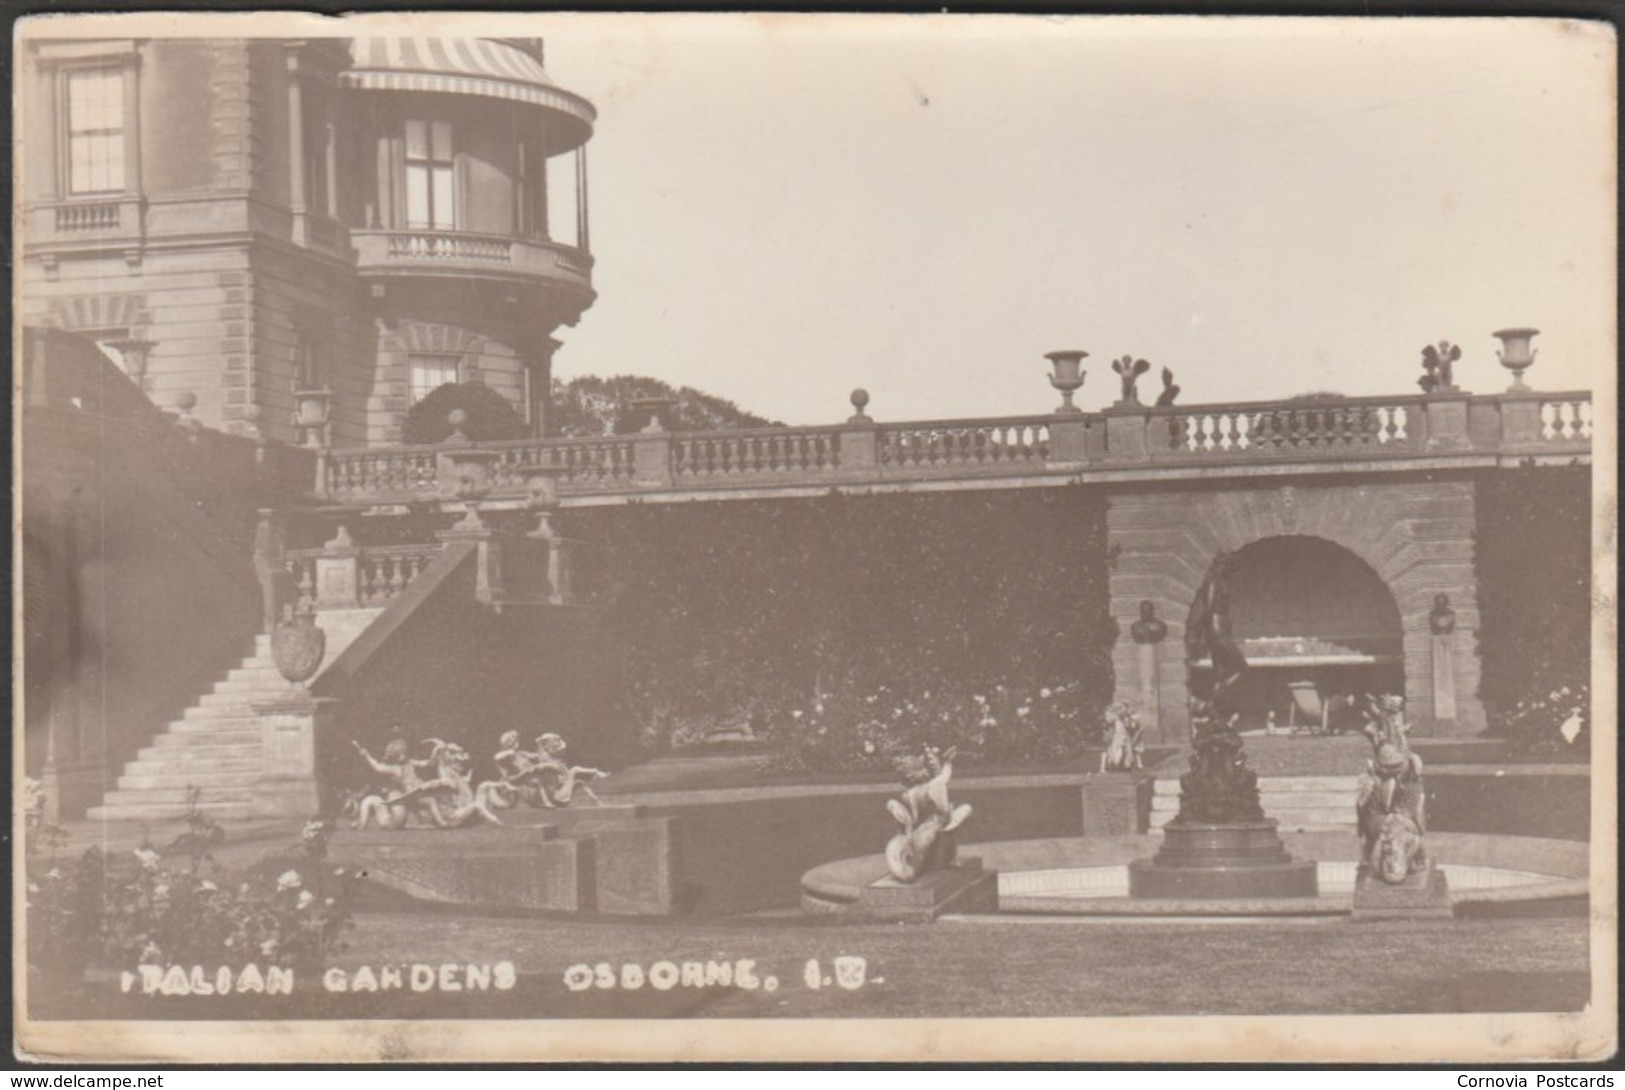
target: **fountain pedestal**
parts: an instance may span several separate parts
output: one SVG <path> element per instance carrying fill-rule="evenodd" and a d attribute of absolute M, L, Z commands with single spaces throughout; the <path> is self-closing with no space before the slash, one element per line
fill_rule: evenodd
<path fill-rule="evenodd" d="M 1317 895 L 1317 873 L 1314 861 L 1292 859 L 1282 843 L 1274 819 L 1221 823 L 1170 823 L 1164 829 L 1164 844 L 1152 858 L 1129 863 L 1130 896 L 1138 898 L 1219 900 L 1236 898 L 1311 897 Z"/>

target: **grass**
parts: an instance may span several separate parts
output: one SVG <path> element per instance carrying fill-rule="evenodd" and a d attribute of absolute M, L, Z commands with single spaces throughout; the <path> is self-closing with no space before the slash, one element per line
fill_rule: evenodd
<path fill-rule="evenodd" d="M 532 1010 L 492 1010 L 493 1016 L 591 1016 L 683 1014 L 722 1017 L 907 1017 L 1195 1014 L 1423 1013 L 1579 1009 L 1588 998 L 1586 920 L 1570 918 L 1305 923 L 1109 924 L 1064 921 L 940 922 L 934 926 L 756 921 L 707 924 L 656 922 L 635 926 L 607 922 L 429 918 L 414 913 L 364 916 L 341 965 L 510 959 L 530 984 Z M 561 983 L 571 965 L 749 958 L 781 981 L 778 991 L 730 989 L 571 993 Z M 805 986 L 806 960 L 817 958 L 826 973 L 835 956 L 865 957 L 870 984 L 856 990 Z"/>

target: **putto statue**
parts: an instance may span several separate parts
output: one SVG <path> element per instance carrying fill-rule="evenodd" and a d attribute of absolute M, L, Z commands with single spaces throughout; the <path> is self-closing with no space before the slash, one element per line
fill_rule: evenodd
<path fill-rule="evenodd" d="M 400 829 L 412 825 L 442 828 L 458 827 L 480 821 L 502 824 L 494 811 L 512 804 L 506 783 L 488 782 L 473 787 L 470 755 L 462 746 L 430 737 L 422 743 L 431 747 L 430 757 L 420 760 L 410 758 L 405 741 L 396 737 L 387 744 L 380 761 L 357 742 L 351 743 L 371 768 L 388 782 L 383 790 L 364 793 L 347 801 L 344 811 L 357 829 L 374 825 L 383 829 Z"/>
<path fill-rule="evenodd" d="M 1101 756 L 1100 769 L 1102 773 L 1113 771 L 1129 771 L 1143 768 L 1143 729 L 1130 704 L 1119 702 L 1108 707 L 1105 713 L 1109 729 L 1107 744 Z"/>
<path fill-rule="evenodd" d="M 519 750 L 519 732 L 510 730 L 504 733 L 498 741 L 502 747 L 494 757 L 503 778 L 505 805 L 512 805 L 512 799 L 522 800 L 532 807 L 553 808 L 568 806 L 580 796 L 599 804 L 603 801 L 587 785 L 587 781 L 603 778 L 609 774 L 601 769 L 568 764 L 561 756 L 569 748 L 562 736 L 550 732 L 539 735 L 535 752 Z"/>
<path fill-rule="evenodd" d="M 890 875 L 899 882 L 912 883 L 927 873 L 952 866 L 956 857 L 955 832 L 972 813 L 970 804 L 951 805 L 948 793 L 955 748 L 943 753 L 927 745 L 920 756 L 903 756 L 894 763 L 905 789 L 900 799 L 889 800 L 887 809 L 903 828 L 886 844 L 885 857 Z"/>
<path fill-rule="evenodd" d="M 1130 405 L 1139 403 L 1136 387 L 1140 377 L 1150 369 L 1151 364 L 1142 358 L 1137 360 L 1131 355 L 1126 355 L 1112 362 L 1112 369 L 1120 376 L 1121 394 L 1119 405 Z"/>
<path fill-rule="evenodd" d="M 1192 697 L 1190 703 L 1192 746 L 1189 771 L 1180 777 L 1180 807 L 1175 821 L 1181 824 L 1220 824 L 1258 822 L 1264 819 L 1256 774 L 1248 765 L 1241 738 L 1235 727 L 1236 715 L 1222 720 L 1211 702 Z"/>
<path fill-rule="evenodd" d="M 1398 884 L 1427 867 L 1425 848 L 1425 795 L 1421 759 L 1409 749 L 1402 697 L 1391 694 L 1367 699 L 1368 714 L 1373 716 L 1364 733 L 1373 741 L 1374 753 L 1358 783 L 1356 808 L 1361 864 L 1386 883 Z"/>
<path fill-rule="evenodd" d="M 1455 392 L 1456 387 L 1453 381 L 1453 366 L 1462 356 L 1460 347 L 1452 344 L 1448 341 L 1440 341 L 1437 346 L 1429 345 L 1422 349 L 1424 373 L 1417 381 L 1424 394 Z"/>

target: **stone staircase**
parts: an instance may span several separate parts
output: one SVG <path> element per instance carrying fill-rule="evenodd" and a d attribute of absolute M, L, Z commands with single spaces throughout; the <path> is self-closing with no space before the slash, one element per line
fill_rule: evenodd
<path fill-rule="evenodd" d="M 255 816 L 254 786 L 262 774 L 262 729 L 253 705 L 288 695 L 291 687 L 275 668 L 268 634 L 259 634 L 251 654 L 231 670 L 126 765 L 114 788 L 86 815 L 90 820 L 138 822 L 171 821 L 185 817 L 192 788 L 199 790 L 198 809 L 214 819 L 242 819 Z M 366 608 L 320 611 L 316 621 L 326 634 L 323 672 L 367 627 L 382 609 Z"/>
<path fill-rule="evenodd" d="M 1266 816 L 1278 821 L 1281 832 L 1354 830 L 1357 776 L 1287 776 L 1259 777 L 1260 797 Z M 1180 787 L 1177 778 L 1158 778 L 1154 786 L 1150 823 L 1152 829 L 1159 829 L 1173 819 L 1178 812 Z"/>

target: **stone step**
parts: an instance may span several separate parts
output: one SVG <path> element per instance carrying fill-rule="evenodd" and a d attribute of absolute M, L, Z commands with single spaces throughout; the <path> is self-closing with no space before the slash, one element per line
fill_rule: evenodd
<path fill-rule="evenodd" d="M 1356 788 L 1358 777 L 1353 775 L 1336 776 L 1259 777 L 1260 793 L 1304 791 L 1317 792 L 1346 790 L 1352 793 Z M 1154 795 L 1178 795 L 1180 791 L 1178 778 L 1159 777 L 1154 784 Z"/>
<path fill-rule="evenodd" d="M 1352 811 L 1358 794 L 1354 790 L 1340 791 L 1312 791 L 1278 792 L 1265 790 L 1260 792 L 1260 799 L 1268 812 L 1280 807 L 1297 808 L 1322 808 L 1346 806 Z M 1178 795 L 1161 794 L 1152 796 L 1152 810 L 1178 810 L 1179 800 Z"/>
<path fill-rule="evenodd" d="M 161 787 L 134 789 L 116 789 L 109 792 L 103 801 L 103 805 L 114 806 L 129 804 L 179 804 L 183 812 L 190 793 L 186 785 L 171 787 Z M 239 803 L 248 804 L 252 802 L 252 790 L 246 785 L 211 786 L 193 785 L 204 788 L 200 803 Z"/>
<path fill-rule="evenodd" d="M 260 780 L 260 771 L 256 768 L 225 771 L 171 770 L 148 773 L 125 773 L 119 777 L 117 788 L 121 791 L 139 791 L 198 788 L 206 790 L 217 788 L 245 788 Z"/>
<path fill-rule="evenodd" d="M 259 729 L 259 720 L 250 714 L 203 716 L 175 721 L 167 728 L 170 735 L 208 734 Z"/>
<path fill-rule="evenodd" d="M 1317 827 L 1353 828 L 1355 823 L 1354 807 L 1285 808 L 1271 807 L 1267 803 L 1264 807 L 1266 817 L 1275 820 L 1282 831 L 1295 831 L 1302 828 Z M 1153 827 L 1160 828 L 1173 819 L 1177 810 L 1152 811 L 1150 822 Z"/>
<path fill-rule="evenodd" d="M 229 694 L 238 694 L 240 699 L 272 699 L 287 696 L 293 687 L 279 676 L 273 679 L 228 679 L 216 682 L 210 691 L 210 695 Z"/>
<path fill-rule="evenodd" d="M 253 709 L 245 703 L 223 704 L 200 705 L 187 709 L 181 719 L 172 724 L 184 723 L 217 722 L 227 720 L 257 720 Z"/>
<path fill-rule="evenodd" d="M 240 741 L 211 738 L 206 744 L 200 744 L 196 735 L 164 735 L 154 740 L 154 744 L 138 751 L 134 760 L 141 762 L 153 761 L 174 762 L 258 761 L 263 753 L 258 731 L 251 738 L 246 732 Z M 169 744 L 163 744 L 166 738 Z"/>
<path fill-rule="evenodd" d="M 180 822 L 187 816 L 188 808 L 184 803 L 129 802 L 125 803 L 104 803 L 90 808 L 87 813 L 88 820 L 111 822 Z M 254 806 L 248 802 L 234 802 L 218 803 L 204 802 L 197 807 L 200 812 L 218 820 L 242 820 L 254 816 Z"/>
<path fill-rule="evenodd" d="M 249 702 L 242 693 L 216 693 L 210 692 L 201 696 L 191 710 L 199 710 L 218 707 L 231 707 L 241 709 L 252 715 L 252 708 L 248 706 Z"/>
<path fill-rule="evenodd" d="M 124 765 L 123 774 L 142 776 L 148 775 L 191 772 L 204 774 L 241 772 L 259 769 L 262 763 L 262 754 L 258 751 L 242 755 L 222 757 L 214 756 L 215 747 L 201 752 L 189 750 L 171 750 L 162 755 L 135 759 Z"/>

